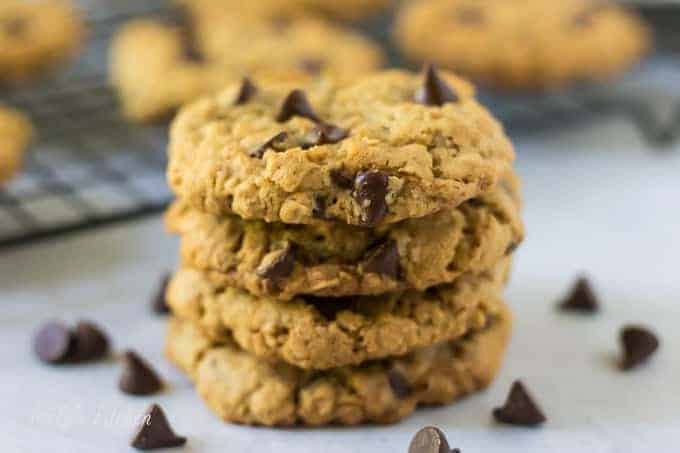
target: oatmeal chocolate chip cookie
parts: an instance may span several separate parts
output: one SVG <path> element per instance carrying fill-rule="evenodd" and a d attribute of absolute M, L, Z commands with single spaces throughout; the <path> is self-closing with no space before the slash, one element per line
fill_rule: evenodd
<path fill-rule="evenodd" d="M 375 227 L 454 208 L 467 200 L 492 192 L 502 177 L 509 172 L 514 158 L 514 151 L 500 124 L 475 100 L 473 86 L 449 73 L 438 74 L 431 68 L 421 75 L 395 70 L 368 75 L 352 83 L 308 86 L 290 92 L 289 85 L 255 82 L 257 90 L 247 103 L 235 103 L 242 85 L 234 84 L 217 96 L 202 99 L 183 109 L 176 119 L 171 130 L 168 176 L 170 185 L 178 195 L 197 209 L 218 215 L 235 214 L 244 218 L 296 224 L 312 223 L 320 218 L 367 227 Z"/>
<path fill-rule="evenodd" d="M 300 297 L 287 302 L 252 295 L 244 291 L 224 285 L 210 274 L 186 268 L 179 270 L 168 287 L 167 300 L 175 316 L 197 322 L 210 337 L 216 340 L 232 337 L 243 348 L 259 357 L 281 360 L 302 368 L 324 369 L 361 363 L 366 360 L 404 354 L 416 348 L 455 339 L 484 327 L 497 311 L 501 301 L 501 294 L 509 272 L 509 258 L 505 260 L 494 269 L 478 275 L 464 275 L 451 284 L 431 288 L 425 292 L 410 291 L 376 296 L 362 296 L 338 298 Z"/>
<path fill-rule="evenodd" d="M 511 320 L 508 309 L 504 306 L 485 329 L 451 343 L 442 343 L 412 352 L 406 356 L 324 371 L 307 371 L 286 364 L 263 361 L 241 350 L 228 338 L 222 343 L 215 343 L 203 334 L 200 328 L 189 322 L 176 319 L 171 320 L 166 342 L 166 356 L 192 378 L 200 395 L 211 409 L 224 420 L 239 423 L 261 425 L 322 425 L 331 424 L 354 425 L 362 423 L 394 423 L 409 416 L 419 404 L 446 404 L 490 385 L 500 368 L 510 334 Z"/>
<path fill-rule="evenodd" d="M 461 72 L 477 80 L 499 88 L 510 89 L 542 89 L 560 87 L 576 81 L 606 79 L 623 72 L 640 60 L 650 46 L 649 33 L 639 18 L 620 6 L 604 1 L 580 0 L 563 0 L 556 2 L 541 0 L 494 0 L 482 2 L 475 0 L 423 0 L 406 4 L 398 16 L 394 31 L 395 40 L 407 56 L 415 61 L 430 61 Z"/>
<path fill-rule="evenodd" d="M 272 22 L 240 20 L 240 17 L 232 17 L 210 27 L 195 29 L 188 23 L 181 25 L 171 25 L 145 20 L 137 20 L 127 24 L 117 33 L 110 53 L 112 82 L 119 92 L 124 113 L 131 119 L 148 122 L 165 118 L 182 105 L 199 97 L 217 91 L 247 75 L 260 79 L 283 80 L 298 86 L 308 80 L 331 75 L 344 79 L 373 70 L 382 64 L 382 53 L 374 44 L 354 33 L 316 19 L 300 19 L 281 27 Z"/>
<path fill-rule="evenodd" d="M 6 182 L 17 173 L 22 164 L 24 154 L 30 142 L 33 135 L 33 128 L 29 120 L 23 115 L 15 111 L 0 107 L 0 185 Z"/>
<path fill-rule="evenodd" d="M 69 0 L 40 1 L 32 2 L 21 0 L 5 0 L 0 3 L 0 83 L 19 81 L 36 74 L 49 67 L 53 66 L 74 55 L 82 43 L 84 35 L 84 21 Z"/>
<path fill-rule="evenodd" d="M 181 256 L 185 265 L 201 270 L 220 272 L 226 284 L 247 290 L 252 294 L 286 300 L 301 294 L 321 296 L 374 295 L 407 289 L 424 290 L 432 286 L 451 282 L 465 272 L 479 273 L 492 267 L 521 243 L 524 233 L 520 215 L 516 178 L 512 176 L 506 179 L 509 192 L 500 187 L 490 194 L 469 201 L 452 210 L 446 209 L 419 219 L 411 219 L 376 229 L 362 228 L 335 222 L 319 221 L 305 225 L 291 225 L 253 220 L 247 221 L 233 215 L 218 217 L 195 210 L 181 201 L 174 204 L 166 214 L 166 224 L 170 230 L 181 235 Z M 280 266 L 288 260 L 286 269 Z"/>

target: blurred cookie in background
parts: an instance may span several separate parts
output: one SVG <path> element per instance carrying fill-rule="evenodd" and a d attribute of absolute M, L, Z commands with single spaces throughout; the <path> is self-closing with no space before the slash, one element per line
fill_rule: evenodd
<path fill-rule="evenodd" d="M 138 20 L 125 25 L 113 40 L 110 59 L 112 82 L 119 91 L 124 114 L 135 121 L 149 122 L 166 118 L 183 104 L 205 94 L 213 92 L 245 76 L 252 76 L 290 80 L 303 80 L 329 74 L 342 79 L 355 77 L 381 67 L 384 60 L 382 50 L 372 42 L 356 33 L 315 18 L 305 17 L 283 21 L 254 18 L 221 13 L 208 18 L 196 19 L 191 24 L 171 25 L 145 20 Z"/>
<path fill-rule="evenodd" d="M 0 185 L 3 185 L 17 173 L 21 167 L 23 161 L 23 157 L 33 135 L 33 128 L 29 120 L 21 113 L 0 106 Z"/>
<path fill-rule="evenodd" d="M 447 68 L 455 69 L 489 86 L 506 90 L 554 89 L 580 81 L 605 80 L 621 74 L 639 62 L 651 46 L 649 31 L 640 18 L 622 7 L 605 1 L 577 0 L 563 0 L 556 2 L 541 0 L 417 0 L 406 4 L 399 13 L 393 31 L 394 39 L 407 58 L 415 62 L 430 61 Z"/>
<path fill-rule="evenodd" d="M 75 54 L 82 44 L 85 32 L 84 20 L 71 2 L 64 0 L 29 2 L 21 0 L 3 0 L 0 4 L 0 83 L 17 82 L 36 75 L 62 62 Z"/>

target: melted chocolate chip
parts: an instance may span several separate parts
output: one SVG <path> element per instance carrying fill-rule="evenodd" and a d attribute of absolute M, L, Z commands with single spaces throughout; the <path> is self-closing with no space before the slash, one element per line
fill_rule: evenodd
<path fill-rule="evenodd" d="M 157 404 L 153 404 L 144 414 L 138 427 L 131 441 L 131 446 L 139 450 L 150 450 L 154 449 L 178 447 L 184 445 L 187 439 L 175 434 L 168 421 L 163 410 Z"/>
<path fill-rule="evenodd" d="M 620 339 L 623 349 L 623 357 L 620 365 L 622 370 L 630 370 L 646 362 L 658 349 L 660 342 L 654 333 L 644 327 L 638 326 L 626 326 L 621 332 Z"/>
<path fill-rule="evenodd" d="M 276 147 L 283 143 L 287 140 L 288 136 L 288 132 L 282 132 L 277 134 L 250 152 L 249 156 L 255 158 L 262 159 L 267 150 L 271 149 L 275 151 L 281 151 Z"/>
<path fill-rule="evenodd" d="M 166 272 L 161 278 L 159 283 L 158 288 L 152 298 L 151 303 L 152 310 L 156 313 L 160 315 L 165 315 L 170 313 L 170 309 L 167 304 L 166 299 L 166 290 L 171 278 L 170 273 Z"/>
<path fill-rule="evenodd" d="M 101 359 L 107 356 L 109 351 L 109 342 L 107 337 L 101 328 L 92 322 L 86 321 L 79 321 L 76 326 L 73 332 L 74 340 L 73 355 L 72 360 L 75 362 L 81 362 Z"/>
<path fill-rule="evenodd" d="M 422 104 L 430 106 L 441 106 L 447 103 L 457 102 L 459 98 L 452 89 L 438 74 L 434 66 L 430 64 L 426 66 L 423 87 L 420 88 L 415 95 L 415 101 Z"/>
<path fill-rule="evenodd" d="M 303 138 L 301 142 L 301 147 L 305 149 L 326 144 L 334 144 L 343 140 L 348 136 L 348 132 L 346 130 L 330 124 L 321 124 L 316 126 L 307 134 Z"/>
<path fill-rule="evenodd" d="M 59 322 L 54 321 L 46 324 L 40 328 L 34 338 L 33 345 L 34 351 L 40 360 L 44 362 L 53 364 L 62 363 L 67 360 L 72 353 L 75 341 L 73 333 L 69 327 Z"/>
<path fill-rule="evenodd" d="M 324 64 L 322 60 L 314 58 L 307 58 L 299 61 L 298 65 L 301 70 L 307 73 L 312 75 L 316 75 L 320 74 L 323 68 Z"/>
<path fill-rule="evenodd" d="M 360 204 L 362 211 L 361 225 L 367 227 L 374 227 L 387 216 L 387 207 L 386 196 L 388 192 L 389 179 L 387 174 L 380 171 L 371 170 L 360 172 L 355 176 L 353 197 Z"/>
<path fill-rule="evenodd" d="M 456 449 L 451 449 L 444 433 L 438 428 L 430 426 L 431 427 L 426 427 L 418 431 L 413 438 L 409 446 L 408 453 L 460 453 L 460 450 Z"/>
<path fill-rule="evenodd" d="M 497 408 L 493 411 L 494 418 L 501 423 L 525 426 L 534 426 L 539 425 L 545 422 L 546 418 L 538 405 L 533 400 L 523 385 L 520 381 L 514 381 L 512 388 L 504 406 Z"/>
<path fill-rule="evenodd" d="M 124 353 L 122 360 L 123 369 L 119 381 L 119 389 L 126 394 L 137 395 L 149 395 L 160 391 L 163 385 L 161 380 L 151 366 L 133 351 L 129 350 Z"/>
<path fill-rule="evenodd" d="M 567 297 L 560 303 L 559 308 L 565 311 L 572 311 L 584 313 L 594 313 L 599 311 L 599 302 L 589 282 L 585 277 L 579 278 Z"/>
<path fill-rule="evenodd" d="M 406 379 L 401 373 L 396 370 L 390 370 L 387 375 L 390 386 L 393 392 L 397 398 L 402 399 L 408 398 L 412 395 L 413 391 L 409 383 Z"/>
<path fill-rule="evenodd" d="M 234 105 L 242 105 L 248 103 L 253 96 L 257 93 L 258 89 L 250 79 L 246 77 L 242 81 L 239 91 L 234 102 Z"/>
<path fill-rule="evenodd" d="M 394 279 L 398 278 L 400 267 L 400 257 L 398 247 L 396 241 L 390 240 L 372 250 L 362 264 L 362 267 L 365 272 L 386 275 Z"/>
<path fill-rule="evenodd" d="M 329 175 L 332 183 L 338 187 L 342 189 L 349 190 L 353 188 L 353 178 L 344 174 L 342 170 L 336 169 L 330 171 Z"/>
<path fill-rule="evenodd" d="M 305 94 L 302 90 L 296 89 L 291 92 L 285 99 L 282 105 L 281 109 L 276 118 L 277 121 L 282 123 L 287 121 L 296 116 L 306 118 L 317 123 L 323 123 L 314 111 L 309 102 Z"/>
<path fill-rule="evenodd" d="M 257 275 L 263 278 L 271 281 L 275 283 L 284 279 L 291 275 L 294 269 L 296 258 L 296 249 L 295 245 L 290 243 L 283 249 L 268 253 L 262 260 L 256 271 Z"/>

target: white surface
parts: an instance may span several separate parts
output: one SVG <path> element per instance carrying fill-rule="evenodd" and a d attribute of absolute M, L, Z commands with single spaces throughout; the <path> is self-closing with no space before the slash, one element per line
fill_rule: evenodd
<path fill-rule="evenodd" d="M 125 452 L 136 418 L 152 401 L 162 404 L 177 432 L 190 438 L 185 451 L 238 453 L 252 451 L 285 453 L 404 452 L 415 429 L 430 424 L 439 425 L 462 452 L 677 452 L 680 444 L 680 280 L 678 274 L 680 211 L 680 149 L 664 154 L 647 151 L 628 126 L 612 123 L 518 143 L 519 168 L 524 177 L 528 239 L 517 255 L 516 271 L 508 295 L 516 313 L 516 331 L 503 372 L 489 391 L 450 407 L 423 410 L 404 423 L 390 427 L 286 431 L 228 426 L 216 420 L 196 397 L 187 381 L 162 359 L 163 321 L 148 312 L 148 300 L 162 270 L 172 268 L 176 260 L 176 241 L 163 233 L 159 219 L 126 225 L 0 254 L 0 443 L 2 452 Z M 88 366 L 54 368 L 40 365 L 29 351 L 32 332 L 41 321 L 55 317 L 66 319 L 92 318 L 108 328 L 117 350 L 132 346 L 152 361 L 171 385 L 168 391 L 156 397 L 134 398 L 121 395 L 115 387 L 119 368 L 114 361 Z M 521 376 L 546 411 L 550 421 L 541 429 L 503 428 L 491 422 L 490 410 L 503 401 L 512 380 Z M 654 328 L 663 339 L 662 349 L 649 366 L 629 374 L 618 373 L 613 364 L 618 353 L 617 330 L 627 322 L 641 322 Z M 553 307 L 580 270 L 589 272 L 606 307 L 595 319 L 558 315 Z"/>

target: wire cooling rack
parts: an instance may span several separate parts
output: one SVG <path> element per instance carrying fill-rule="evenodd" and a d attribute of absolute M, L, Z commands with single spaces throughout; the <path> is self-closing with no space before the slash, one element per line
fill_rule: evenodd
<path fill-rule="evenodd" d="M 87 14 L 90 30 L 88 47 L 76 63 L 55 76 L 22 89 L 0 90 L 0 102 L 17 108 L 30 114 L 39 132 L 39 138 L 27 158 L 25 171 L 0 192 L 0 248 L 160 212 L 166 207 L 172 196 L 164 180 L 166 136 L 166 127 L 141 127 L 130 125 L 120 117 L 115 95 L 107 82 L 107 51 L 111 36 L 119 25 L 130 18 L 140 16 L 169 17 L 168 2 L 163 0 L 80 0 Z M 661 145 L 680 139 L 680 102 L 677 95 L 669 96 L 666 89 L 654 90 L 649 75 L 663 81 L 678 76 L 678 52 L 667 70 L 655 60 L 631 78 L 632 85 L 624 83 L 609 87 L 588 87 L 568 93 L 542 96 L 490 97 L 487 102 L 509 127 L 510 133 L 521 134 L 552 124 L 561 125 L 566 121 L 581 120 L 595 114 L 625 114 L 638 126 L 650 143 Z M 661 39 L 676 53 L 680 7 L 670 5 L 663 10 L 651 9 L 645 13 L 662 32 Z M 360 28 L 386 45 L 393 65 L 404 65 L 395 49 L 388 45 L 390 18 L 386 16 L 372 20 Z"/>
<path fill-rule="evenodd" d="M 88 47 L 75 64 L 48 79 L 20 88 L 0 90 L 0 102 L 28 113 L 36 126 L 39 137 L 27 157 L 24 171 L 0 192 L 0 247 L 8 246 L 161 211 L 172 198 L 164 180 L 165 154 L 165 128 L 146 128 L 130 126 L 119 116 L 115 95 L 107 82 L 107 50 L 111 35 L 120 23 L 133 16 L 155 14 L 162 6 L 161 2 L 118 1 L 112 2 L 83 2 L 89 25 Z"/>

